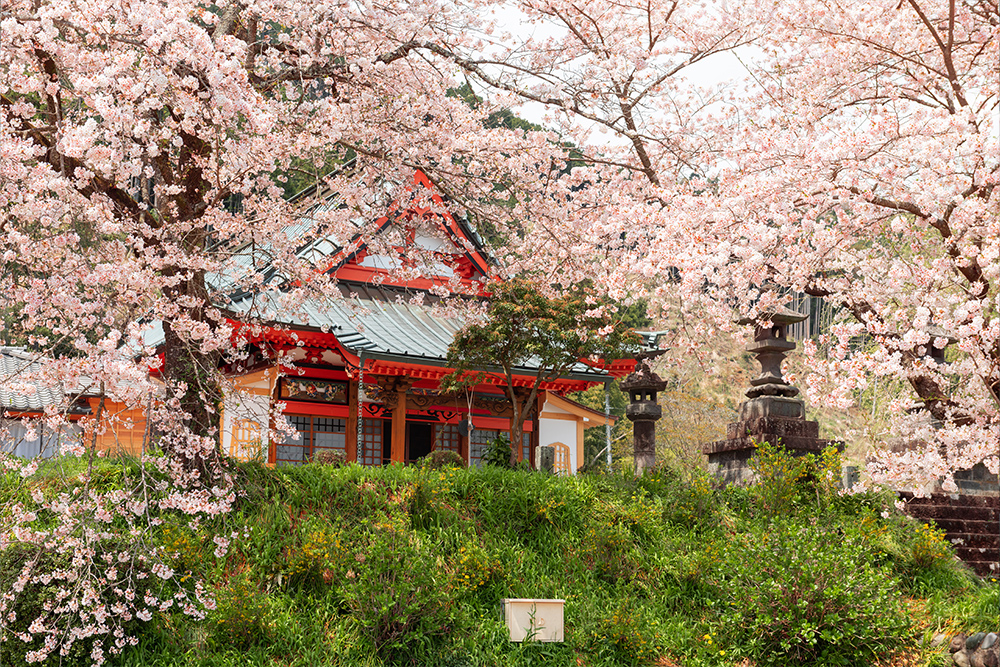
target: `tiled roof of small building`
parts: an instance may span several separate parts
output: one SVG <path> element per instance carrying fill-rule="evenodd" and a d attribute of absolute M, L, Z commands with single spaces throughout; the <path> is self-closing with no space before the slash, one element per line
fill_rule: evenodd
<path fill-rule="evenodd" d="M 40 368 L 36 355 L 21 348 L 0 347 L 0 409 L 29 412 L 42 411 L 46 406 L 61 402 L 63 390 L 46 386 L 34 381 L 27 382 L 35 391 L 24 394 L 14 393 L 5 388 L 11 382 L 18 382 L 20 376 L 26 378 L 39 372 Z"/>

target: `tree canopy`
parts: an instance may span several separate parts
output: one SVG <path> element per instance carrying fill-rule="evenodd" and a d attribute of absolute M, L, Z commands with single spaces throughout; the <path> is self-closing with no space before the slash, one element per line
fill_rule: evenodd
<path fill-rule="evenodd" d="M 524 277 L 494 283 L 483 319 L 469 323 L 457 334 L 449 349 L 449 364 L 455 369 L 445 383 L 451 387 L 477 384 L 493 376 L 501 377 L 513 410 L 511 425 L 511 466 L 516 462 L 525 419 L 535 404 L 542 383 L 556 379 L 587 363 L 599 369 L 607 362 L 632 356 L 637 351 L 639 338 L 614 307 L 597 303 L 584 285 L 559 295 L 549 295 Z"/>
<path fill-rule="evenodd" d="M 565 138 L 574 140 L 591 162 L 588 170 L 575 170 L 563 187 L 586 181 L 589 185 L 571 194 L 577 208 L 557 232 L 537 238 L 525 264 L 535 264 L 550 248 L 566 274 L 596 277 L 614 294 L 634 296 L 639 283 L 650 288 L 652 304 L 684 321 L 671 345 L 677 354 L 702 348 L 741 317 L 755 316 L 799 293 L 820 297 L 843 316 L 815 345 L 807 346 L 813 371 L 807 378 L 810 400 L 846 409 L 877 377 L 904 379 L 909 389 L 891 406 L 894 430 L 877 436 L 911 443 L 907 454 L 881 458 L 872 479 L 920 485 L 943 476 L 951 489 L 950 472 L 984 461 L 997 473 L 1000 432 L 1000 161 L 997 73 L 1000 13 L 991 0 L 886 0 L 852 5 L 824 0 L 785 2 L 615 4 L 550 0 L 515 4 L 532 20 L 547 24 L 549 37 L 531 48 L 499 45 L 487 61 L 462 65 L 484 85 L 545 107 Z M 715 62 L 740 74 L 728 85 L 698 86 L 706 62 Z M 597 271 L 577 253 L 558 251 L 587 244 L 604 260 Z M 874 345 L 853 350 L 849 342 L 864 333 Z"/>
<path fill-rule="evenodd" d="M 824 0 L 733 3 L 508 2 L 526 21 L 545 24 L 544 37 L 522 38 L 475 2 L 414 6 L 410 3 L 200 3 L 189 0 L 130 4 L 12 0 L 2 9 L 0 150 L 3 196 L 4 310 L 21 312 L 9 339 L 30 336 L 38 350 L 71 342 L 82 356 L 69 372 L 128 402 L 149 394 L 140 371 L 161 361 L 141 351 L 143 322 L 162 321 L 167 344 L 162 369 L 190 432 L 170 447 L 194 463 L 215 440 L 218 356 L 240 353 L 222 309 L 227 291 L 260 289 L 269 275 L 281 276 L 290 308 L 305 290 L 333 293 L 294 252 L 303 235 L 346 235 L 377 197 L 419 168 L 448 196 L 449 206 L 504 241 L 497 254 L 506 272 L 535 271 L 550 285 L 586 280 L 619 302 L 649 295 L 652 308 L 682 316 L 672 349 L 699 349 L 739 316 L 759 314 L 795 292 L 819 296 L 846 314 L 817 349 L 810 398 L 846 407 L 874 375 L 904 378 L 912 391 L 899 401 L 895 436 L 927 444 L 923 451 L 883 470 L 899 478 L 907 469 L 931 478 L 985 459 L 995 469 L 1000 426 L 1000 218 L 997 214 L 997 4 L 988 0 L 888 0 L 851 6 Z M 277 181 L 290 176 L 323 183 L 344 204 L 307 223 Z M 522 100 L 542 106 L 548 133 L 503 119 Z M 746 73 L 729 86 L 699 86 L 705 65 L 714 61 Z M 864 331 L 877 344 L 864 353 L 848 350 L 847 341 Z M 468 83 L 483 103 L 471 105 L 450 92 Z M 355 168 L 323 178 L 326 169 L 350 156 Z M 952 342 L 944 365 L 930 353 Z M 59 267 L 39 277 L 37 267 Z"/>

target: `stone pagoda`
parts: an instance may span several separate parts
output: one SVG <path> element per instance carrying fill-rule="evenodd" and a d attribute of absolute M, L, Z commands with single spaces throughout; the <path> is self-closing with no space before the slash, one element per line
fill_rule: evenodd
<path fill-rule="evenodd" d="M 763 316 L 770 325 L 765 327 L 759 320 L 743 319 L 738 324 L 755 325 L 754 341 L 746 348 L 756 356 L 762 372 L 750 382 L 751 388 L 746 392 L 747 400 L 740 405 L 739 420 L 727 425 L 727 439 L 706 444 L 702 450 L 708 457 L 710 471 L 726 483 L 749 483 L 753 474 L 748 464 L 755 452 L 757 443 L 766 442 L 782 446 L 796 456 L 820 452 L 834 442 L 818 438 L 818 422 L 806 420 L 804 403 L 798 396 L 799 390 L 791 385 L 782 377 L 781 365 L 786 355 L 796 347 L 795 343 L 787 339 L 788 326 L 805 320 L 807 315 L 784 308 Z"/>

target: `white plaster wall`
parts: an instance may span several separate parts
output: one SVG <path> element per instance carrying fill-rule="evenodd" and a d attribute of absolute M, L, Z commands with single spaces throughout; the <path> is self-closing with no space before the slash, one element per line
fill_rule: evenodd
<path fill-rule="evenodd" d="M 439 251 L 443 249 L 446 252 L 452 252 L 452 247 L 446 247 L 445 242 L 440 238 L 417 232 L 414 241 L 416 245 L 422 248 L 433 251 Z"/>
<path fill-rule="evenodd" d="M 543 417 L 539 421 L 539 446 L 545 446 L 560 442 L 570 447 L 570 461 L 571 471 L 575 473 L 580 464 L 577 460 L 577 424 L 576 420 L 548 419 Z M 551 406 L 546 406 L 545 412 Z"/>
<path fill-rule="evenodd" d="M 222 442 L 223 452 L 243 460 L 248 460 L 258 455 L 258 451 L 251 451 L 246 447 L 241 447 L 233 451 L 233 430 L 236 423 L 245 420 L 255 423 L 260 436 L 262 454 L 266 458 L 267 454 L 269 422 L 269 396 L 236 391 L 229 394 L 225 397 Z"/>

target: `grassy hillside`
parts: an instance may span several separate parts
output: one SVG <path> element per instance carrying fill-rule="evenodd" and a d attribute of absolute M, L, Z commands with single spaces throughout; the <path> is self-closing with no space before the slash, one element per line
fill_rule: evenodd
<path fill-rule="evenodd" d="M 320 466 L 275 470 L 247 463 L 236 470 L 242 492 L 235 511 L 193 528 L 164 514 L 150 549 L 162 548 L 183 581 L 201 580 L 217 602 L 200 622 L 168 609 L 135 628 L 140 641 L 113 664 L 209 666 L 236 665 L 704 665 L 947 665 L 945 646 L 929 647 L 935 635 L 995 626 L 998 603 L 996 584 L 986 586 L 956 565 L 938 532 L 921 529 L 894 511 L 891 499 L 877 494 L 841 498 L 823 485 L 810 482 L 822 470 L 798 471 L 774 456 L 763 469 L 767 483 L 751 489 L 713 490 L 704 477 L 688 482 L 666 469 L 641 479 L 596 475 L 561 478 L 523 471 Z M 502 598 L 565 598 L 566 642 L 562 644 L 510 644 L 501 615 Z M 39 584 L 19 601 L 17 620 L 2 627 L 0 665 L 23 665 L 25 647 L 16 634 L 45 604 L 46 587 Z M 4 478 L 2 506 L 33 492 L 48 493 L 52 482 L 41 473 L 28 481 Z M 9 583 L 26 555 L 11 541 L 0 555 L 0 576 Z M 101 460 L 91 478 L 111 487 L 132 462 Z M 239 534 L 223 559 L 216 558 L 214 536 Z"/>

